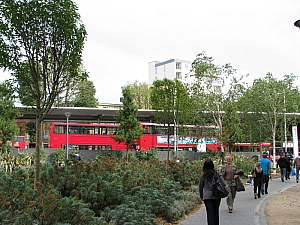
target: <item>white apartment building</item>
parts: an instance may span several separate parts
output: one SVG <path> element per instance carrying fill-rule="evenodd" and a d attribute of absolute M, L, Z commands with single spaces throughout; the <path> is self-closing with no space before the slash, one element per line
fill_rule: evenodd
<path fill-rule="evenodd" d="M 176 78 L 181 81 L 186 82 L 190 79 L 186 78 L 186 76 L 190 71 L 191 67 L 191 63 L 192 62 L 183 60 L 175 59 L 171 59 L 164 62 L 153 61 L 153 62 L 148 63 L 148 81 L 150 85 L 156 80 L 161 80 L 165 78 L 172 80 Z"/>
<path fill-rule="evenodd" d="M 176 78 L 184 83 L 189 83 L 193 82 L 194 79 L 187 75 L 191 72 L 191 66 L 192 62 L 183 60 L 175 59 L 171 59 L 166 61 L 162 62 L 155 61 L 148 63 L 148 79 L 149 85 L 153 85 L 151 84 L 156 80 L 161 80 L 165 78 L 172 80 Z M 212 88 L 214 92 L 221 92 L 222 88 L 221 86 L 221 82 L 218 80 L 216 80 L 211 83 L 210 88 Z"/>

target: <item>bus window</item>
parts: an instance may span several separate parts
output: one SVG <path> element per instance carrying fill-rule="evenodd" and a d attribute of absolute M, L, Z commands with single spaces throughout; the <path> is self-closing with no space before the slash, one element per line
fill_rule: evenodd
<path fill-rule="evenodd" d="M 149 134 L 155 134 L 155 128 L 152 124 L 152 126 L 149 126 Z"/>
<path fill-rule="evenodd" d="M 110 135 L 115 135 L 116 133 L 116 128 L 114 127 L 107 127 L 107 133 Z"/>
<path fill-rule="evenodd" d="M 100 132 L 99 133 L 103 135 L 107 135 L 107 131 L 106 127 L 100 127 L 99 130 Z"/>
<path fill-rule="evenodd" d="M 54 133 L 60 134 L 67 133 L 65 132 L 66 126 L 59 125 L 55 125 L 54 129 Z"/>
<path fill-rule="evenodd" d="M 143 130 L 144 135 L 145 134 L 149 134 L 148 128 L 146 126 Z"/>
<path fill-rule="evenodd" d="M 78 126 L 69 126 L 69 133 L 72 134 L 80 134 L 80 127 Z"/>
<path fill-rule="evenodd" d="M 168 128 L 164 126 L 156 126 L 155 128 L 156 132 L 154 133 L 159 134 L 167 134 L 167 130 Z M 172 132 L 173 128 L 171 126 L 170 129 L 170 134 L 173 134 L 173 130 Z"/>
<path fill-rule="evenodd" d="M 24 138 L 25 140 L 24 136 L 16 136 L 14 139 L 15 142 L 24 142 Z"/>
<path fill-rule="evenodd" d="M 82 127 L 83 129 L 83 134 L 94 134 L 94 127 L 84 126 L 86 127 Z"/>

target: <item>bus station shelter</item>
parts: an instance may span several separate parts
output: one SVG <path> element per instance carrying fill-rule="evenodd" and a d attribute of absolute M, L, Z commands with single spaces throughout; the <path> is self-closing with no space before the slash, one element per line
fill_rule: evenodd
<path fill-rule="evenodd" d="M 77 121 L 89 123 L 115 123 L 116 119 L 117 113 L 120 109 L 112 108 L 94 108 L 72 107 L 53 107 L 45 118 L 43 122 L 53 122 L 57 121 L 61 122 L 66 121 L 67 116 L 70 122 L 75 122 Z M 27 122 L 35 122 L 35 115 L 33 109 L 26 107 L 18 107 L 19 110 L 22 116 L 18 118 L 18 121 Z M 142 122 L 154 122 L 153 110 L 138 110 L 137 119 Z"/>

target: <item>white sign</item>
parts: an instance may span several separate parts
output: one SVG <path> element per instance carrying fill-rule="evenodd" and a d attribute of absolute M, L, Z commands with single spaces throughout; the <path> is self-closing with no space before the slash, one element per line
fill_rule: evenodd
<path fill-rule="evenodd" d="M 293 151 L 294 157 L 295 159 L 298 155 L 298 137 L 297 126 L 293 126 L 292 128 L 293 144 Z"/>
<path fill-rule="evenodd" d="M 197 152 L 206 152 L 206 144 L 205 140 L 201 138 L 198 142 L 197 147 Z"/>

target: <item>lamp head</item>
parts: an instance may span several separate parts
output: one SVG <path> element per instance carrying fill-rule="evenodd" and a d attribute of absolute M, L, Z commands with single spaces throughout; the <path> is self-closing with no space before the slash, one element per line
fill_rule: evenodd
<path fill-rule="evenodd" d="M 71 113 L 69 112 L 65 112 L 65 116 L 68 117 L 72 116 L 71 115 Z"/>
<path fill-rule="evenodd" d="M 300 20 L 298 20 L 293 24 L 297 27 L 300 28 Z"/>

